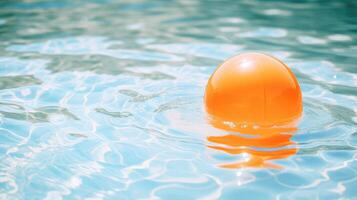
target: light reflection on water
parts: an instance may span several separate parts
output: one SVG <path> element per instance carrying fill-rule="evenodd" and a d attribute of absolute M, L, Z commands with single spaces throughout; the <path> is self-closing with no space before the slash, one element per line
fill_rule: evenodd
<path fill-rule="evenodd" d="M 7 199 L 149 199 L 238 199 L 299 199 L 308 197 L 324 199 L 355 198 L 357 181 L 357 127 L 357 79 L 355 63 L 357 50 L 356 35 L 357 19 L 355 13 L 357 5 L 354 1 L 327 2 L 317 1 L 298 2 L 274 1 L 108 1 L 104 0 L 78 1 L 17 1 L 0 1 L 0 199 Z M 280 134 L 259 140 L 243 138 L 238 134 L 216 129 L 207 123 L 202 103 L 206 81 L 217 65 L 229 56 L 246 51 L 261 51 L 272 54 L 287 63 L 298 77 L 304 98 L 304 115 L 293 136 Z M 251 147 L 248 153 L 258 158 L 258 166 L 268 163 L 269 167 L 233 166 L 229 169 L 218 167 L 225 163 L 235 163 L 250 156 L 240 151 L 241 146 Z M 281 153 L 267 156 L 269 148 Z M 278 142 L 271 146 L 270 139 Z"/>

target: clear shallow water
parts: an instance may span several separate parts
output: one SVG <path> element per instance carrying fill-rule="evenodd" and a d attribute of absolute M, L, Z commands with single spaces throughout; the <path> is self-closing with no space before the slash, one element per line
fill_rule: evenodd
<path fill-rule="evenodd" d="M 106 1 L 64 1 L 0 1 L 0 199 L 263 199 L 357 199 L 357 173 L 357 114 L 357 35 L 356 1 L 308 1 L 299 3 L 279 1 Z M 211 149 L 207 137 L 230 134 L 214 128 L 206 122 L 202 101 L 206 81 L 217 65 L 229 56 L 246 51 L 259 51 L 273 54 L 288 64 L 297 76 L 303 91 L 304 115 L 290 144 L 281 149 L 297 148 L 298 152 L 285 158 L 270 161 L 283 169 L 257 168 L 224 169 L 218 165 L 243 159 L 250 154 L 231 155 L 216 149 Z"/>

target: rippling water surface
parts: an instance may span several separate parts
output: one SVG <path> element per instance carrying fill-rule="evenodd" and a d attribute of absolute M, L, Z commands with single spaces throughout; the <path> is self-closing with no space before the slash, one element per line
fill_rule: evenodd
<path fill-rule="evenodd" d="M 7 0 L 0 3 L 0 199 L 219 199 L 357 199 L 357 65 L 357 1 L 265 1 L 261 0 L 223 1 L 160 0 L 156 1 L 133 0 L 129 1 L 94 0 L 82 1 L 61 0 L 57 1 Z M 260 149 L 246 141 L 248 151 L 226 152 L 224 144 L 218 145 L 207 139 L 232 134 L 214 128 L 206 122 L 203 101 L 204 88 L 207 80 L 218 64 L 230 56 L 246 51 L 258 51 L 272 54 L 286 62 L 298 77 L 303 92 L 304 114 L 296 133 L 279 147 L 270 146 Z M 269 165 L 278 167 L 221 167 L 225 164 L 245 161 L 258 154 L 269 160 Z M 297 150 L 276 158 L 258 152 Z"/>

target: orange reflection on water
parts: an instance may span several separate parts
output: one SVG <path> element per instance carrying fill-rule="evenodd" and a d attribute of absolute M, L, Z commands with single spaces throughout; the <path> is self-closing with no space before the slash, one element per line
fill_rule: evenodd
<path fill-rule="evenodd" d="M 252 134 L 231 134 L 220 136 L 208 136 L 207 139 L 211 144 L 206 146 L 209 148 L 221 151 L 233 155 L 245 155 L 246 157 L 241 161 L 233 163 L 227 163 L 221 164 L 218 166 L 225 168 L 243 168 L 247 167 L 256 168 L 268 168 L 279 169 L 283 168 L 279 165 L 271 163 L 270 161 L 274 160 L 287 158 L 297 153 L 297 147 L 290 147 L 295 144 L 291 139 L 292 135 L 296 128 L 277 128 L 251 129 L 245 129 L 238 130 L 239 133 L 245 132 L 254 133 Z M 226 127 L 226 129 L 232 130 L 232 128 Z"/>

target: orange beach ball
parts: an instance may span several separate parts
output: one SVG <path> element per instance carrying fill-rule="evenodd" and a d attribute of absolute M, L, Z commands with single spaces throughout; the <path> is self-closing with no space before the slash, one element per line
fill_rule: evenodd
<path fill-rule="evenodd" d="M 215 120 L 232 122 L 237 124 L 241 124 L 265 126 L 271 126 L 289 123 L 299 118 L 302 112 L 302 97 L 300 87 L 296 78 L 290 69 L 282 62 L 276 58 L 262 53 L 245 53 L 232 57 L 219 66 L 210 78 L 207 84 L 204 98 L 206 110 L 210 117 Z"/>

